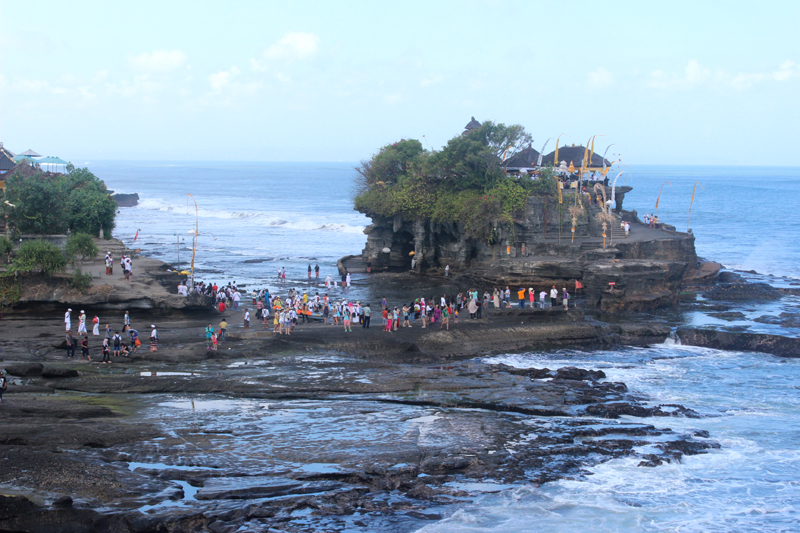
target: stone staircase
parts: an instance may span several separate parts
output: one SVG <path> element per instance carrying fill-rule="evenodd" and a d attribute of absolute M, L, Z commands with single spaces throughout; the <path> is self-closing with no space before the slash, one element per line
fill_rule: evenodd
<path fill-rule="evenodd" d="M 595 217 L 597 214 L 601 212 L 600 206 L 596 204 L 591 204 L 588 209 L 591 220 L 591 231 L 590 233 L 592 237 L 602 237 L 603 230 L 602 229 L 602 225 L 596 222 Z M 619 239 L 621 240 L 625 238 L 624 230 L 620 226 L 620 217 L 616 214 L 612 212 L 615 220 L 610 226 L 609 231 L 607 231 L 607 238 Z"/>

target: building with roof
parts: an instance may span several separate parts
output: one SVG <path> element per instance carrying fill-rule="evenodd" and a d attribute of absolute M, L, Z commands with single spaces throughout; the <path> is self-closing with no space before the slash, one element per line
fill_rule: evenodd
<path fill-rule="evenodd" d="M 540 154 L 537 150 L 533 149 L 531 143 L 526 148 L 505 161 L 504 160 L 503 166 L 507 172 L 514 173 L 526 173 L 533 172 L 537 167 Z"/>
<path fill-rule="evenodd" d="M 558 167 L 561 161 L 574 164 L 575 168 L 579 168 L 583 165 L 583 161 L 586 151 L 586 147 L 579 145 L 571 145 L 558 148 L 558 161 L 555 160 L 555 151 L 543 156 L 542 161 L 542 166 L 554 166 Z M 585 167 L 604 167 L 604 158 L 596 153 L 591 153 L 589 162 Z M 610 166 L 611 162 L 605 159 L 605 166 Z"/>
<path fill-rule="evenodd" d="M 470 121 L 465 127 L 465 129 L 463 133 L 462 131 L 462 135 L 466 135 L 472 130 L 478 128 L 482 125 L 479 121 L 476 120 L 474 116 L 472 116 Z"/>

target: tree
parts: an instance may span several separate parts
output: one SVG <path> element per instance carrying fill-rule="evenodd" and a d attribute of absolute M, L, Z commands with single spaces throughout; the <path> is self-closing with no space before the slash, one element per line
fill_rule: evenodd
<path fill-rule="evenodd" d="M 15 173 L 6 180 L 7 186 L 5 198 L 14 205 L 14 209 L 7 210 L 9 226 L 22 233 L 43 234 L 64 234 L 67 230 L 99 236 L 101 228 L 108 237 L 115 226 L 115 218 L 117 211 L 116 201 L 110 196 L 104 183 L 95 176 L 87 169 L 77 169 L 69 166 L 70 172 L 65 175 L 48 176 L 42 173 L 26 176 Z"/>
<path fill-rule="evenodd" d="M 73 170 L 66 177 L 65 187 L 68 192 L 67 202 L 69 227 L 72 232 L 85 233 L 98 237 L 101 228 L 106 237 L 110 237 L 115 225 L 115 218 L 117 210 L 116 201 L 110 196 L 104 182 L 95 177 L 87 168 Z"/>
<path fill-rule="evenodd" d="M 32 272 L 47 276 L 63 271 L 66 267 L 67 260 L 65 256 L 56 246 L 49 242 L 40 239 L 24 242 L 20 247 L 13 262 L 9 267 L 9 271 L 16 272 Z"/>
<path fill-rule="evenodd" d="M 9 225 L 22 233 L 43 234 L 64 234 L 68 228 L 64 186 L 61 177 L 47 178 L 42 174 L 27 176 L 15 174 L 6 179 L 6 199 L 16 207 L 7 210 Z"/>
<path fill-rule="evenodd" d="M 94 259 L 99 254 L 99 250 L 94 241 L 91 235 L 83 233 L 72 233 L 67 240 L 66 249 L 67 256 L 74 260 L 79 256 L 81 257 L 80 266 L 81 266 L 84 259 Z"/>
<path fill-rule="evenodd" d="M 7 262 L 10 262 L 10 257 L 13 250 L 13 244 L 10 239 L 6 236 L 2 236 L 0 239 L 0 253 L 7 255 Z"/>

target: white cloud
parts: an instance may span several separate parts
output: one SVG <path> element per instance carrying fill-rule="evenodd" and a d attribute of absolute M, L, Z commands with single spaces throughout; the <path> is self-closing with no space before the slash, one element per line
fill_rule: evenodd
<path fill-rule="evenodd" d="M 180 50 L 155 50 L 155 51 L 143 53 L 136 56 L 129 57 L 128 61 L 130 68 L 137 71 L 154 73 L 159 72 L 169 72 L 183 67 L 186 63 L 188 58 L 184 52 Z"/>
<path fill-rule="evenodd" d="M 741 90 L 746 89 L 758 83 L 771 81 L 776 82 L 783 82 L 800 77 L 800 64 L 790 60 L 784 61 L 776 70 L 769 72 L 759 72 L 751 73 L 743 72 L 732 74 L 719 70 L 713 72 L 708 68 L 693 59 L 688 62 L 687 66 L 682 74 L 668 73 L 658 70 L 651 73 L 649 81 L 650 86 L 662 89 L 687 89 L 706 84 L 710 82 L 719 86 L 730 87 Z"/>
<path fill-rule="evenodd" d="M 651 73 L 649 85 L 653 87 L 664 89 L 687 89 L 693 86 L 704 83 L 711 78 L 711 71 L 703 66 L 695 59 L 690 59 L 682 74 L 668 73 L 658 70 Z"/>
<path fill-rule="evenodd" d="M 389 104 L 398 104 L 406 101 L 407 99 L 402 94 L 398 93 L 394 93 L 384 96 L 384 101 Z"/>
<path fill-rule="evenodd" d="M 279 61 L 291 62 L 297 60 L 310 60 L 318 53 L 319 49 L 320 38 L 316 35 L 312 33 L 296 32 L 286 32 L 281 39 L 268 47 L 262 52 L 262 60 L 252 59 L 251 64 L 254 69 L 263 71 L 267 69 L 270 62 Z"/>
<path fill-rule="evenodd" d="M 425 79 L 420 80 L 420 86 L 425 87 L 439 83 L 443 81 L 443 77 L 440 75 L 436 75 L 428 78 L 423 78 Z"/>
<path fill-rule="evenodd" d="M 736 88 L 741 89 L 745 89 L 757 83 L 765 81 L 772 81 L 783 82 L 795 78 L 800 77 L 800 65 L 791 60 L 787 60 L 775 71 L 767 73 L 740 73 L 735 76 L 732 81 L 732 85 Z"/>
<path fill-rule="evenodd" d="M 229 85 L 234 77 L 239 75 L 242 72 L 234 65 L 231 69 L 218 72 L 211 75 L 207 78 L 210 84 L 213 92 L 218 93 L 222 91 L 225 87 Z"/>
<path fill-rule="evenodd" d="M 614 79 L 612 73 L 603 67 L 599 67 L 593 71 L 589 72 L 587 76 L 590 86 L 600 89 L 612 86 L 614 83 Z"/>

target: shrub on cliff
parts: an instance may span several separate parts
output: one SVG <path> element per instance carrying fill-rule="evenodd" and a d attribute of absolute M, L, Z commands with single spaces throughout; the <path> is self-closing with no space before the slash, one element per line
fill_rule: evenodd
<path fill-rule="evenodd" d="M 92 236 L 85 233 L 72 233 L 68 238 L 65 251 L 67 256 L 73 261 L 79 257 L 81 262 L 86 259 L 94 259 L 100 252 L 93 239 Z"/>
<path fill-rule="evenodd" d="M 10 273 L 26 273 L 30 272 L 48 276 L 58 272 L 62 272 L 66 267 L 67 263 L 67 259 L 60 249 L 51 243 L 40 239 L 25 242 L 21 245 L 16 254 L 14 260 L 7 270 Z"/>
<path fill-rule="evenodd" d="M 5 209 L 10 227 L 21 233 L 44 234 L 63 234 L 68 230 L 98 236 L 101 229 L 109 237 L 115 225 L 115 218 L 117 210 L 116 202 L 109 195 L 104 183 L 95 176 L 87 169 L 75 169 L 70 166 L 68 175 L 51 175 L 40 173 L 29 176 L 14 174 L 7 178 L 5 199 L 15 207 Z"/>
<path fill-rule="evenodd" d="M 365 214 L 388 217 L 399 215 L 407 219 L 429 219 L 435 222 L 456 222 L 462 224 L 466 234 L 473 238 L 490 241 L 495 237 L 498 226 L 503 226 L 513 231 L 513 212 L 522 208 L 536 186 L 536 181 L 526 176 L 519 178 L 507 175 L 502 165 L 504 156 L 513 157 L 514 148 L 529 143 L 530 137 L 521 126 L 509 126 L 487 122 L 467 133 L 453 138 L 439 151 L 425 151 L 417 140 L 403 140 L 383 147 L 371 160 L 365 161 L 356 169 L 360 177 L 354 201 L 355 208 Z"/>

